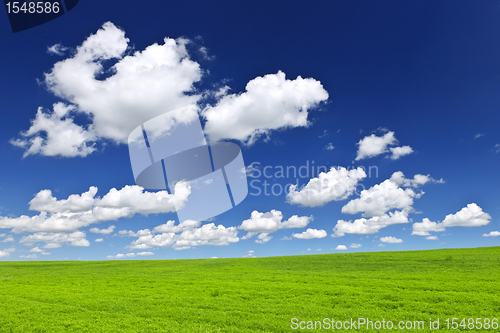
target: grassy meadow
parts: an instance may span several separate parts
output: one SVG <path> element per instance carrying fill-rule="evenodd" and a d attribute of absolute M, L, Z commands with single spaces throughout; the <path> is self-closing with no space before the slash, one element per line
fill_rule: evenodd
<path fill-rule="evenodd" d="M 429 318 L 440 319 L 440 332 L 453 331 L 498 331 L 498 329 L 480 330 L 460 327 L 456 330 L 446 329 L 445 318 L 500 318 L 500 247 L 393 252 L 350 253 L 259 258 L 146 261 L 44 262 L 0 262 L 0 332 L 281 332 L 312 331 L 291 328 L 291 319 L 296 317 L 300 321 L 322 321 L 324 317 L 344 321 L 363 317 L 371 320 L 412 321 L 425 321 L 425 329 L 407 331 L 429 332 Z M 357 332 L 374 332 L 383 330 L 357 328 Z"/>

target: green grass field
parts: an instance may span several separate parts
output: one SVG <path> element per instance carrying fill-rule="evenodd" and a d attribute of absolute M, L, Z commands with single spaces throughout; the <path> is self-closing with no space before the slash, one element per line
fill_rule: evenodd
<path fill-rule="evenodd" d="M 342 321 L 367 317 L 373 321 L 391 320 L 396 326 L 398 321 L 424 321 L 425 329 L 404 331 L 429 332 L 429 318 L 440 319 L 441 331 L 484 331 L 495 332 L 499 329 L 479 330 L 460 327 L 456 330 L 446 329 L 445 318 L 500 318 L 500 247 L 421 251 L 338 254 L 260 258 L 148 261 L 50 262 L 0 262 L 0 332 L 268 332 L 309 331 L 291 328 L 291 319 L 296 317 L 300 321 L 322 321 L 324 317 Z M 357 332 L 375 332 L 384 330 L 368 329 L 358 327 Z"/>

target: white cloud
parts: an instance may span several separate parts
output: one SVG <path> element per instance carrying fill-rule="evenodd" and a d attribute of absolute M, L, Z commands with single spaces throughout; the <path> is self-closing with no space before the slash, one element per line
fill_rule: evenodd
<path fill-rule="evenodd" d="M 390 158 L 394 160 L 398 159 L 403 156 L 413 153 L 413 150 L 410 146 L 394 147 L 389 148 L 389 146 L 397 145 L 398 141 L 394 136 L 394 132 L 390 131 L 392 132 L 388 132 L 382 136 L 377 136 L 374 134 L 367 136 L 362 139 L 357 143 L 358 147 L 357 155 L 356 160 L 359 160 L 373 157 L 389 152 L 391 153 Z"/>
<path fill-rule="evenodd" d="M 488 224 L 491 217 L 489 214 L 483 212 L 481 208 L 475 203 L 469 204 L 458 212 L 454 214 L 450 214 L 446 216 L 442 223 L 446 227 L 462 226 L 463 227 L 474 227 L 486 225 Z"/>
<path fill-rule="evenodd" d="M 332 143 L 330 143 L 325 147 L 327 150 L 331 150 L 335 149 L 335 148 Z"/>
<path fill-rule="evenodd" d="M 413 228 L 412 235 L 426 236 L 430 236 L 429 232 L 438 232 L 445 231 L 445 227 L 440 223 L 433 222 L 428 219 L 429 218 L 425 218 L 421 221 L 423 222 L 413 223 Z"/>
<path fill-rule="evenodd" d="M 283 216 L 281 211 L 271 210 L 271 212 L 263 213 L 256 211 L 252 211 L 250 219 L 244 220 L 238 228 L 249 232 L 241 239 L 248 239 L 259 233 L 261 234 L 256 241 L 258 243 L 263 243 L 269 241 L 273 237 L 268 235 L 280 229 L 301 228 L 305 227 L 313 220 L 313 216 L 300 216 L 294 215 L 287 220 L 282 222 Z"/>
<path fill-rule="evenodd" d="M 497 144 L 496 143 L 493 149 L 495 150 L 495 153 L 499 153 L 500 151 L 500 143 Z"/>
<path fill-rule="evenodd" d="M 90 245 L 90 242 L 85 238 L 86 234 L 83 232 L 78 231 L 71 233 L 53 233 L 41 232 L 21 237 L 20 243 L 27 245 L 31 245 L 40 242 L 46 242 L 44 248 L 56 248 L 60 247 L 65 243 L 72 246 L 81 246 L 86 247 Z"/>
<path fill-rule="evenodd" d="M 391 178 L 385 180 L 381 183 L 361 192 L 359 198 L 353 199 L 342 207 L 342 213 L 353 214 L 362 213 L 363 218 L 356 219 L 354 222 L 342 220 L 338 220 L 334 230 L 333 237 L 339 237 L 343 236 L 347 233 L 356 234 L 372 234 L 376 233 L 381 229 L 389 225 L 405 223 L 409 222 L 408 215 L 414 210 L 412 206 L 415 198 L 420 198 L 425 192 L 416 193 L 413 189 L 431 182 L 441 183 L 442 180 L 436 181 L 429 175 L 415 175 L 413 179 L 406 179 L 403 172 L 399 171 L 392 174 Z M 408 187 L 404 189 L 400 187 Z"/>
<path fill-rule="evenodd" d="M 251 218 L 243 221 L 241 225 L 237 228 L 254 233 L 271 233 L 276 231 L 280 229 L 289 228 L 302 228 L 306 226 L 313 220 L 312 216 L 300 216 L 295 215 L 291 217 L 286 221 L 282 222 L 283 216 L 281 211 L 271 210 L 271 212 L 263 213 L 254 210 L 251 214 Z"/>
<path fill-rule="evenodd" d="M 132 258 L 138 256 L 145 256 L 154 255 L 154 253 L 152 252 L 142 252 L 138 253 L 132 253 L 122 254 L 118 254 L 114 256 L 113 255 L 109 255 L 105 258 L 110 259 L 115 259 Z"/>
<path fill-rule="evenodd" d="M 46 252 L 38 247 L 35 247 L 31 249 L 30 252 L 42 253 L 40 254 L 44 255 L 50 255 L 51 253 Z"/>
<path fill-rule="evenodd" d="M 377 246 L 382 247 L 384 247 L 387 246 L 381 243 Z"/>
<path fill-rule="evenodd" d="M 438 223 L 430 221 L 428 218 L 424 218 L 422 222 L 413 224 L 413 230 L 412 235 L 429 236 L 429 232 L 438 232 L 445 231 L 445 228 L 452 227 L 474 227 L 483 226 L 489 224 L 491 216 L 483 211 L 477 204 L 471 203 L 454 214 L 448 214 L 442 222 Z"/>
<path fill-rule="evenodd" d="M 245 92 L 238 94 L 227 94 L 220 98 L 215 106 L 208 106 L 202 113 L 206 120 L 205 131 L 212 141 L 224 139 L 235 139 L 250 145 L 256 141 L 260 135 L 268 135 L 271 131 L 285 128 L 304 127 L 309 126 L 308 112 L 320 103 L 328 98 L 328 94 L 319 81 L 310 78 L 304 79 L 299 76 L 294 80 L 288 80 L 280 70 L 277 74 L 269 74 L 262 77 L 258 77 L 248 82 Z"/>
<path fill-rule="evenodd" d="M 97 139 L 96 134 L 92 128 L 86 129 L 74 123 L 70 113 L 75 110 L 74 106 L 59 102 L 53 105 L 53 111 L 44 111 L 42 107 L 38 108 L 35 118 L 32 122 L 31 126 L 27 131 L 21 132 L 22 139 L 10 139 L 12 145 L 26 149 L 22 157 L 38 154 L 48 156 L 63 156 L 68 157 L 85 156 L 95 151 L 93 142 Z M 43 132 L 46 136 L 42 136 Z"/>
<path fill-rule="evenodd" d="M 56 55 L 60 56 L 64 55 L 64 52 L 69 49 L 68 48 L 63 46 L 59 43 L 47 48 L 47 53 Z"/>
<path fill-rule="evenodd" d="M 105 240 L 102 238 L 97 238 L 99 239 L 95 239 L 95 242 L 102 242 Z"/>
<path fill-rule="evenodd" d="M 68 199 L 57 200 L 54 196 L 53 198 L 51 190 L 43 190 L 37 193 L 33 199 L 29 203 L 29 209 L 37 211 L 54 213 L 61 212 L 72 212 L 74 213 L 87 211 L 91 209 L 95 200 L 94 198 L 98 190 L 97 187 L 91 186 L 88 191 L 81 194 L 82 195 L 74 194 L 69 196 Z"/>
<path fill-rule="evenodd" d="M 438 237 L 436 236 L 429 236 L 425 238 L 428 240 L 438 240 Z"/>
<path fill-rule="evenodd" d="M 170 220 L 165 224 L 163 224 L 158 226 L 153 229 L 153 233 L 175 233 L 199 227 L 201 224 L 201 222 L 197 221 L 190 220 L 186 220 L 177 225 L 175 225 L 175 221 L 171 220 Z"/>
<path fill-rule="evenodd" d="M 38 247 L 35 247 L 31 249 L 30 252 L 38 252 L 40 253 L 45 252 L 43 250 Z"/>
<path fill-rule="evenodd" d="M 391 181 L 395 183 L 399 186 L 406 187 L 412 187 L 417 188 L 422 185 L 424 185 L 428 183 L 444 183 L 444 179 L 436 180 L 429 175 L 416 174 L 413 179 L 406 179 L 403 173 L 404 172 L 398 171 L 398 172 L 394 172 L 390 179 Z"/>
<path fill-rule="evenodd" d="M 348 248 L 344 245 L 338 245 L 336 248 L 336 250 L 347 250 Z"/>
<path fill-rule="evenodd" d="M 403 241 L 402 239 L 398 239 L 398 238 L 391 236 L 386 236 L 388 237 L 384 237 L 380 238 L 380 241 L 384 243 L 402 243 Z"/>
<path fill-rule="evenodd" d="M 493 237 L 500 236 L 500 232 L 498 231 L 491 231 L 491 232 L 487 234 L 483 234 L 484 237 Z"/>
<path fill-rule="evenodd" d="M 9 256 L 10 256 L 10 252 L 0 250 L 0 258 L 5 258 Z"/>
<path fill-rule="evenodd" d="M 167 224 L 159 226 L 150 231 L 149 229 L 139 230 L 137 233 L 127 232 L 130 236 L 131 234 L 139 238 L 126 247 L 133 249 L 148 249 L 154 247 L 171 247 L 178 250 L 188 249 L 195 246 L 201 246 L 205 245 L 220 246 L 228 245 L 240 241 L 237 236 L 238 230 L 234 227 L 225 227 L 221 225 L 217 226 L 213 223 L 206 224 L 200 227 L 196 224 L 187 222 L 189 223 L 179 226 L 181 227 Z M 155 232 L 163 230 L 168 227 L 176 232 L 163 232 L 156 235 Z M 174 233 L 183 231 L 179 234 Z"/>
<path fill-rule="evenodd" d="M 359 248 L 363 246 L 360 244 L 353 243 L 348 247 L 353 248 Z"/>
<path fill-rule="evenodd" d="M 404 146 L 400 147 L 391 147 L 390 150 L 391 154 L 390 158 L 393 160 L 396 160 L 403 156 L 408 155 L 414 152 L 412 148 L 409 146 Z"/>
<path fill-rule="evenodd" d="M 312 207 L 321 206 L 331 201 L 337 201 L 345 199 L 351 195 L 355 191 L 358 181 L 365 178 L 366 174 L 362 168 L 348 170 L 345 168 L 342 167 L 338 168 L 331 168 L 328 173 L 321 172 L 318 177 L 311 179 L 305 187 L 297 191 L 297 185 L 291 185 L 287 197 L 287 202 L 303 206 Z"/>
<path fill-rule="evenodd" d="M 306 239 L 323 238 L 327 236 L 327 232 L 324 230 L 320 230 L 308 228 L 307 230 L 301 233 L 296 233 L 292 234 L 292 237 L 300 239 Z"/>
<path fill-rule="evenodd" d="M 360 160 L 366 158 L 374 157 L 382 154 L 387 152 L 387 147 L 398 143 L 394 135 L 394 132 L 389 132 L 382 136 L 380 138 L 374 134 L 365 137 L 357 143 L 358 149 L 356 160 Z"/>
<path fill-rule="evenodd" d="M 474 138 L 476 139 L 482 137 L 484 137 L 484 134 L 480 133 L 476 133 L 478 134 L 475 134 Z"/>
<path fill-rule="evenodd" d="M 50 72 L 45 74 L 45 83 L 50 91 L 71 104 L 59 103 L 52 112 L 45 112 L 40 109 L 29 130 L 21 133 L 22 138 L 10 142 L 26 149 L 25 156 L 35 154 L 54 156 L 85 156 L 95 151 L 94 144 L 102 139 L 108 139 L 118 143 L 126 143 L 128 135 L 133 129 L 147 120 L 171 110 L 195 103 L 200 99 L 200 95 L 196 93 L 193 84 L 201 79 L 202 73 L 199 64 L 190 60 L 185 46 L 189 40 L 165 38 L 162 44 L 152 44 L 144 50 L 127 55 L 129 41 L 124 32 L 108 21 L 94 34 L 88 37 L 76 50 L 76 54 L 55 64 Z M 88 125 L 75 124 L 75 115 L 86 115 L 92 123 Z M 111 59 L 118 62 L 109 70 L 104 69 L 104 62 Z M 48 50 L 58 53 L 62 48 L 54 46 Z M 106 79 L 99 79 L 99 75 L 111 73 Z"/>
<path fill-rule="evenodd" d="M 238 231 L 236 227 L 225 227 L 221 225 L 216 226 L 214 223 L 210 223 L 202 226 L 203 227 L 185 230 L 176 238 L 176 242 L 172 247 L 177 250 L 184 249 L 188 249 L 195 246 L 211 245 L 214 246 L 225 246 L 239 241 L 239 238 L 237 237 Z"/>
<path fill-rule="evenodd" d="M 379 216 L 374 216 L 368 219 L 364 218 L 357 219 L 352 222 L 350 221 L 338 220 L 336 226 L 334 227 L 332 237 L 343 237 L 346 233 L 353 234 L 372 234 L 376 233 L 381 229 L 390 225 L 396 224 L 409 223 L 408 216 L 409 210 L 403 210 L 399 211 L 390 212 L 386 214 Z"/>
<path fill-rule="evenodd" d="M 254 242 L 262 244 L 267 242 L 271 240 L 272 238 L 273 237 L 268 235 L 270 234 L 266 233 L 262 233 L 256 238 L 258 239 Z"/>
<path fill-rule="evenodd" d="M 0 217 L 0 228 L 11 228 L 13 233 L 32 232 L 71 232 L 94 223 L 116 220 L 125 217 L 131 217 L 137 213 L 145 215 L 150 214 L 165 213 L 175 211 L 176 207 L 186 202 L 190 192 L 190 186 L 184 182 L 180 182 L 175 185 L 174 193 L 170 195 L 167 191 L 148 192 L 139 186 L 126 186 L 120 190 L 112 189 L 102 198 L 94 198 L 98 188 L 93 187 L 81 195 L 71 195 L 68 199 L 58 200 L 52 196 L 52 192 L 48 190 L 40 191 L 30 203 L 30 209 L 39 210 L 40 214 L 30 217 L 25 215 L 13 218 L 9 217 Z"/>
<path fill-rule="evenodd" d="M 112 233 L 116 226 L 112 225 L 107 228 L 108 229 L 103 229 L 93 228 L 89 229 L 89 232 L 94 233 L 102 234 L 107 235 Z"/>
<path fill-rule="evenodd" d="M 15 239 L 11 236 L 10 236 L 6 238 L 1 241 L 2 242 L 15 242 Z"/>
<path fill-rule="evenodd" d="M 127 207 L 134 213 L 139 213 L 144 215 L 151 214 L 166 213 L 175 211 L 176 207 L 181 207 L 185 203 L 190 192 L 190 186 L 185 182 L 177 182 L 174 189 L 174 194 L 170 194 L 166 191 L 150 192 L 145 191 L 141 186 L 126 186 L 120 190 L 112 189 L 101 199 L 97 199 L 95 205 L 100 208 L 110 208 L 117 209 Z"/>
<path fill-rule="evenodd" d="M 239 228 L 240 229 L 254 233 L 269 233 L 277 231 L 281 226 L 281 221 L 283 216 L 281 211 L 272 210 L 271 212 L 263 213 L 254 210 L 251 214 L 251 218 L 243 221 Z"/>
<path fill-rule="evenodd" d="M 134 249 L 148 249 L 154 247 L 168 247 L 172 245 L 175 241 L 175 233 L 163 233 L 156 235 L 153 234 L 146 228 L 140 236 L 139 234 L 139 238 L 131 243 L 127 248 Z"/>
<path fill-rule="evenodd" d="M 33 254 L 31 255 L 20 255 L 20 258 L 33 259 L 34 259 L 38 258 L 37 254 Z"/>
<path fill-rule="evenodd" d="M 413 203 L 413 198 L 420 197 L 420 194 L 415 193 L 411 188 L 403 189 L 399 187 L 401 185 L 396 182 L 392 179 L 387 179 L 381 183 L 375 185 L 367 190 L 362 191 L 359 198 L 354 199 L 342 207 L 342 213 L 353 214 L 363 212 L 363 217 L 380 216 L 392 209 L 409 209 Z"/>

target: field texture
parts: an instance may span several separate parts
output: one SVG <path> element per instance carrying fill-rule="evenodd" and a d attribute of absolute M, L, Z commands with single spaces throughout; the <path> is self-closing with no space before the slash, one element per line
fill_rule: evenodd
<path fill-rule="evenodd" d="M 459 326 L 457 330 L 447 329 L 445 319 L 450 318 L 500 318 L 500 247 L 489 248 L 317 255 L 264 258 L 149 261 L 51 262 L 0 262 L 0 332 L 249 332 L 350 331 L 326 329 L 310 330 L 292 329 L 292 317 L 303 322 L 302 327 L 306 327 L 308 321 L 321 321 L 325 318 L 344 321 L 352 319 L 366 318 L 372 321 L 393 321 L 396 330 L 398 321 L 424 321 L 424 329 L 407 329 L 403 331 L 426 332 L 466 331 L 498 332 L 498 329 L 481 329 Z M 440 318 L 440 330 L 429 330 L 429 317 L 434 321 Z M 363 326 L 351 331 L 363 332 L 388 331 L 381 329 L 367 329 Z"/>

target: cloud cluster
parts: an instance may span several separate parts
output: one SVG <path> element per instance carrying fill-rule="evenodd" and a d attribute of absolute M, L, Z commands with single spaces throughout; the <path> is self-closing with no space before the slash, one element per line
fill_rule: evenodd
<path fill-rule="evenodd" d="M 139 249 L 164 248 L 171 247 L 177 250 L 181 250 L 204 245 L 221 246 L 228 245 L 239 241 L 237 227 L 229 227 L 227 228 L 222 225 L 217 226 L 213 223 L 206 224 L 200 227 L 201 223 L 197 221 L 187 220 L 175 226 L 175 221 L 169 221 L 165 224 L 156 227 L 152 230 L 144 229 L 137 232 L 121 230 L 118 234 L 131 237 L 139 237 L 126 247 L 132 249 Z"/>
<path fill-rule="evenodd" d="M 303 206 L 312 207 L 321 206 L 331 201 L 337 201 L 346 199 L 354 192 L 359 181 L 366 177 L 365 171 L 361 168 L 349 170 L 340 166 L 339 168 L 332 168 L 327 173 L 321 172 L 318 177 L 313 178 L 302 188 L 298 190 L 296 185 L 291 185 L 287 197 L 287 202 Z"/>
<path fill-rule="evenodd" d="M 105 258 L 110 259 L 120 259 L 131 258 L 139 256 L 146 256 L 155 255 L 153 254 L 155 253 L 147 251 L 149 252 L 130 253 L 124 254 L 118 254 L 114 256 L 113 255 L 109 255 Z"/>
<path fill-rule="evenodd" d="M 269 74 L 262 77 L 258 77 L 248 82 L 245 92 L 238 94 L 223 94 L 214 106 L 208 106 L 203 110 L 202 115 L 206 120 L 205 131 L 212 141 L 224 139 L 236 139 L 243 143 L 250 145 L 256 141 L 261 135 L 267 135 L 274 130 L 298 127 L 305 127 L 309 125 L 308 116 L 309 110 L 328 98 L 328 94 L 319 81 L 309 78 L 304 79 L 299 76 L 294 80 L 286 79 L 285 73 L 280 71 L 276 74 Z"/>
<path fill-rule="evenodd" d="M 204 73 L 199 64 L 191 59 L 186 47 L 191 41 L 184 38 L 165 38 L 162 44 L 153 44 L 140 51 L 133 52 L 125 32 L 110 22 L 106 22 L 96 33 L 89 36 L 76 50 L 73 55 L 56 63 L 43 79 L 48 90 L 64 101 L 53 104 L 52 110 L 39 108 L 28 130 L 21 132 L 19 137 L 10 140 L 11 144 L 24 149 L 24 156 L 40 154 L 45 156 L 84 157 L 95 151 L 98 143 L 107 140 L 117 143 L 126 143 L 128 136 L 132 130 L 151 118 L 191 104 L 206 120 L 205 131 L 212 141 L 227 139 L 235 139 L 250 145 L 261 135 L 268 135 L 271 131 L 297 127 L 305 127 L 310 124 L 308 117 L 309 111 L 328 98 L 328 94 L 319 81 L 298 76 L 295 80 L 286 79 L 284 72 L 257 77 L 248 82 L 245 92 L 229 94 L 227 86 L 218 91 L 208 91 L 206 95 L 216 97 L 216 105 L 206 105 L 202 111 L 198 107 L 203 95 L 193 86 L 202 79 Z M 47 49 L 50 54 L 63 55 L 66 48 L 58 44 Z M 111 68 L 105 68 L 106 62 L 115 62 Z M 206 56 L 206 47 L 198 50 Z"/>
<path fill-rule="evenodd" d="M 358 147 L 357 155 L 356 160 L 360 160 L 377 156 L 390 152 L 389 158 L 395 160 L 396 160 L 403 156 L 413 153 L 413 149 L 409 146 L 395 147 L 388 147 L 396 145 L 398 141 L 395 137 L 394 132 L 390 131 L 380 137 L 374 134 L 367 136 L 362 139 L 357 143 Z"/>
<path fill-rule="evenodd" d="M 431 232 L 440 232 L 444 231 L 449 227 L 474 227 L 483 226 L 489 224 L 491 216 L 483 211 L 476 203 L 471 203 L 454 214 L 448 214 L 442 222 L 431 222 L 428 218 L 424 218 L 421 222 L 413 224 L 413 230 L 412 235 L 425 236 L 429 236 Z M 494 231 L 491 236 L 495 236 Z"/>
<path fill-rule="evenodd" d="M 333 230 L 332 237 L 343 237 L 346 233 L 355 234 L 372 234 L 376 233 L 381 229 L 389 225 L 405 223 L 409 222 L 408 216 L 413 210 L 413 200 L 421 197 L 424 192 L 416 192 L 415 188 L 431 182 L 443 182 L 434 180 L 430 175 L 415 175 L 413 179 L 407 179 L 401 171 L 393 173 L 390 178 L 361 192 L 359 197 L 350 201 L 342 207 L 342 213 L 349 214 L 355 214 L 362 213 L 362 217 L 353 221 L 338 220 L 336 225 Z"/>
<path fill-rule="evenodd" d="M 256 211 L 252 211 L 250 219 L 244 220 L 238 228 L 248 232 L 242 239 L 248 239 L 257 234 L 260 234 L 255 242 L 260 243 L 264 243 L 268 241 L 273 237 L 268 235 L 280 229 L 301 228 L 305 227 L 313 220 L 313 216 L 300 216 L 294 215 L 287 220 L 282 222 L 283 216 L 282 211 L 272 210 L 269 212 L 264 213 Z"/>
<path fill-rule="evenodd" d="M 74 246 L 88 246 L 89 242 L 85 238 L 85 233 L 78 230 L 89 225 L 102 222 L 116 220 L 125 217 L 129 218 L 137 214 L 145 215 L 150 214 L 173 212 L 177 204 L 185 203 L 190 193 L 190 186 L 184 182 L 180 182 L 175 185 L 174 193 L 170 195 L 167 191 L 148 192 L 139 186 L 126 186 L 120 190 L 112 189 L 102 198 L 95 197 L 97 192 L 97 187 L 92 187 L 86 192 L 80 195 L 71 195 L 66 199 L 59 200 L 53 196 L 51 190 L 43 190 L 36 194 L 29 204 L 31 210 L 39 211 L 39 214 L 31 217 L 25 215 L 18 217 L 0 217 L 0 229 L 5 228 L 11 229 L 12 233 L 19 233 L 30 232 L 34 234 L 22 238 L 20 243 L 27 243 L 46 242 L 45 248 L 58 247 L 65 243 Z M 114 225 L 106 229 L 90 228 L 90 233 L 109 234 L 114 230 Z"/>
<path fill-rule="evenodd" d="M 85 238 L 86 236 L 85 232 L 77 231 L 70 233 L 61 233 L 39 232 L 27 236 L 23 236 L 19 242 L 27 246 L 31 246 L 36 243 L 41 242 L 45 242 L 44 248 L 58 248 L 62 246 L 62 244 L 67 244 L 73 246 L 87 247 L 90 246 L 90 242 Z"/>

